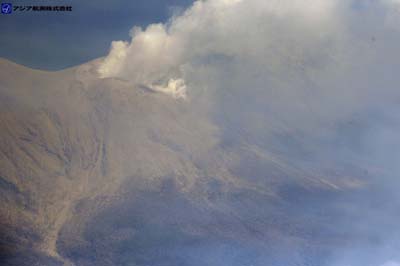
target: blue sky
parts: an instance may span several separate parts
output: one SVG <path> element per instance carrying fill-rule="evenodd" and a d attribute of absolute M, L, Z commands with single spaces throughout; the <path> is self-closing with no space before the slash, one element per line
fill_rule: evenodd
<path fill-rule="evenodd" d="M 106 55 L 109 49 L 111 41 L 129 39 L 129 31 L 134 25 L 145 26 L 151 23 L 166 21 L 175 8 L 183 8 L 191 4 L 193 0 L 152 0 L 80 1 L 75 0 L 63 1 L 34 0 L 26 1 L 2 1 L 0 2 L 9 2 L 15 5 L 69 5 L 73 7 L 73 12 L 14 12 L 12 15 L 0 15 L 0 30 L 2 34 L 0 41 L 0 56 L 21 64 L 35 68 L 55 70 L 79 64 L 98 57 Z"/>

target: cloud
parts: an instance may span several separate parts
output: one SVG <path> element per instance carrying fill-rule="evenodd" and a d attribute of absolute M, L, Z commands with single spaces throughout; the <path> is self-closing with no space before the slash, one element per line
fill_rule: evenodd
<path fill-rule="evenodd" d="M 116 41 L 112 43 L 110 52 L 104 59 L 98 70 L 101 78 L 113 77 L 125 79 L 135 86 L 144 86 L 152 90 L 170 95 L 175 98 L 198 99 L 191 104 L 207 104 L 196 109 L 207 109 L 219 124 L 225 137 L 233 139 L 245 135 L 246 139 L 266 149 L 276 148 L 287 153 L 291 161 L 294 154 L 312 154 L 317 158 L 331 164 L 340 161 L 365 167 L 384 170 L 395 179 L 394 171 L 399 168 L 395 162 L 399 155 L 396 149 L 400 144 L 395 136 L 400 128 L 396 123 L 400 96 L 398 70 L 400 66 L 398 51 L 400 44 L 400 22 L 393 18 L 399 16 L 399 0 L 362 1 L 318 0 L 206 0 L 194 2 L 192 6 L 164 24 L 151 24 L 146 28 L 132 27 L 130 42 Z M 296 141 L 296 145 L 292 145 L 288 139 Z"/>
<path fill-rule="evenodd" d="M 135 26 L 131 33 L 132 38 L 130 42 L 116 41 L 112 43 L 110 52 L 99 69 L 100 77 L 119 77 L 124 78 L 136 84 L 148 86 L 149 88 L 182 97 L 186 88 L 185 71 L 199 63 L 205 63 L 204 60 L 215 55 L 234 57 L 241 60 L 254 60 L 258 61 L 263 58 L 273 60 L 268 64 L 279 64 L 282 56 L 289 57 L 295 60 L 306 46 L 313 46 L 305 37 L 299 41 L 299 47 L 285 48 L 294 50 L 290 54 L 284 55 L 285 46 L 277 51 L 271 51 L 267 48 L 278 49 L 277 42 L 286 41 L 284 36 L 277 36 L 280 27 L 285 30 L 290 30 L 292 23 L 288 23 L 287 18 L 291 17 L 296 24 L 300 22 L 298 29 L 291 30 L 291 37 L 295 38 L 301 35 L 308 35 L 316 37 L 324 32 L 327 25 L 331 23 L 335 2 L 330 0 L 326 1 L 270 1 L 213 0 L 209 1 L 198 1 L 181 15 L 173 18 L 166 24 L 152 24 L 144 30 Z M 179 81 L 179 88 L 175 88 L 175 81 Z M 299 30 L 306 30 L 302 34 Z M 276 52 L 280 54 L 272 55 Z"/>
<path fill-rule="evenodd" d="M 110 53 L 105 59 L 103 63 L 98 70 L 101 77 L 122 77 L 132 82 L 136 85 L 142 85 L 154 90 L 170 94 L 175 97 L 185 97 L 185 83 L 181 76 L 180 66 L 181 62 L 179 53 L 180 47 L 179 41 L 175 36 L 168 34 L 165 25 L 159 24 L 152 24 L 144 31 L 136 27 L 132 31 L 132 39 L 131 43 L 120 41 L 113 42 Z"/>
<path fill-rule="evenodd" d="M 368 161 L 381 162 L 380 169 L 398 169 L 386 153 L 386 147 L 398 147 L 398 142 L 394 137 L 399 129 L 393 114 L 399 111 L 400 90 L 398 90 L 400 61 L 397 56 L 400 43 L 400 31 L 395 30 L 400 24 L 394 17 L 399 16 L 399 2 L 395 0 L 367 1 L 310 0 L 206 0 L 196 2 L 184 12 L 172 17 L 166 24 L 153 24 L 144 29 L 133 27 L 130 42 L 116 41 L 98 69 L 101 78 L 114 77 L 122 78 L 137 86 L 144 86 L 152 90 L 168 94 L 175 98 L 189 98 L 204 97 L 202 103 L 209 102 L 213 113 L 222 122 L 221 127 L 227 135 L 234 135 L 232 128 L 241 130 L 241 135 L 246 134 L 249 139 L 267 146 L 276 144 L 276 136 L 289 136 L 302 141 L 301 145 L 309 153 L 317 153 L 328 161 L 357 159 L 358 164 L 361 157 Z M 287 152 L 291 155 L 299 152 L 288 146 Z M 337 142 L 346 143 L 347 147 L 339 149 Z M 397 158 L 399 153 L 393 152 L 393 158 Z"/>
<path fill-rule="evenodd" d="M 371 197 L 355 196 L 352 202 L 336 207 L 349 217 L 338 217 L 337 230 L 351 233 L 354 239 L 363 243 L 360 247 L 335 247 L 336 259 L 349 265 L 380 265 L 381 258 L 394 258 L 399 242 L 396 210 L 400 201 L 397 189 L 400 184 L 398 179 L 400 148 L 399 136 L 400 68 L 400 2 L 396 0 L 367 1 L 317 0 L 206 0 L 196 2 L 184 12 L 171 18 L 166 24 L 153 24 L 144 29 L 133 27 L 130 42 L 115 41 L 98 70 L 101 77 L 118 77 L 129 81 L 135 86 L 145 86 L 152 90 L 168 94 L 175 98 L 189 98 L 198 110 L 206 109 L 222 131 L 221 142 L 231 145 L 246 142 L 269 154 L 276 153 L 292 165 L 312 175 L 316 173 L 340 188 L 347 188 L 345 178 L 350 177 L 348 184 L 371 184 Z M 397 262 L 387 262 L 384 266 L 396 266 Z M 368 249 L 380 250 L 379 254 Z M 370 207 L 376 203 L 379 207 Z"/>
<path fill-rule="evenodd" d="M 400 266 L 400 263 L 393 261 L 389 261 L 385 263 L 380 266 Z"/>
<path fill-rule="evenodd" d="M 364 40 L 351 32 L 354 22 L 350 20 L 354 14 L 351 3 L 337 0 L 302 1 L 220 0 L 197 1 L 183 13 L 170 19 L 167 24 L 153 24 L 144 29 L 133 27 L 130 42 L 116 41 L 112 43 L 110 52 L 98 70 L 101 77 L 117 77 L 125 79 L 137 86 L 145 86 L 153 90 L 169 94 L 176 98 L 186 98 L 187 94 L 194 95 L 204 88 L 214 90 L 247 90 L 264 86 L 259 96 L 275 100 L 268 103 L 270 109 L 280 114 L 280 121 L 276 121 L 276 127 L 283 127 L 283 123 L 289 123 L 296 127 L 308 128 L 317 123 L 338 119 L 364 107 L 369 100 L 375 100 L 375 90 L 364 85 L 366 79 L 360 78 L 368 71 L 365 66 L 371 67 L 379 54 L 370 42 L 370 38 Z M 387 10 L 386 21 L 392 15 L 396 1 L 384 0 L 378 3 L 382 9 Z M 381 94 L 389 93 L 390 87 Z"/>
<path fill-rule="evenodd" d="M 377 132 L 369 132 L 375 121 L 369 116 L 371 112 L 382 113 L 381 127 L 376 130 L 383 132 L 398 132 L 393 119 L 386 110 L 397 110 L 397 102 L 400 98 L 398 87 L 400 80 L 396 70 L 400 68 L 400 61 L 397 57 L 400 43 L 400 31 L 393 30 L 400 25 L 394 17 L 398 16 L 399 0 L 366 1 L 312 0 L 206 0 L 196 2 L 184 12 L 171 18 L 166 24 L 153 24 L 144 29 L 133 27 L 130 42 L 116 41 L 112 43 L 111 50 L 97 71 L 102 78 L 113 77 L 123 78 L 136 86 L 144 86 L 152 90 L 168 94 L 176 98 L 195 98 L 199 95 L 206 95 L 213 106 L 216 116 L 223 116 L 224 121 L 230 121 L 230 128 L 240 128 L 259 142 L 268 143 L 273 135 L 294 134 L 298 136 L 312 136 L 313 140 L 307 146 L 321 147 L 321 143 L 315 142 L 332 143 L 342 140 L 341 131 L 350 120 L 361 119 L 366 128 L 352 128 L 358 134 L 364 148 L 374 149 L 383 143 L 391 143 L 382 140 Z"/>

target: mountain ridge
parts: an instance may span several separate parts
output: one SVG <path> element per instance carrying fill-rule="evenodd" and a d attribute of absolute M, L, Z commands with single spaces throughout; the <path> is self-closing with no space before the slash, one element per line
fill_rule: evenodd
<path fill-rule="evenodd" d="M 243 140 L 227 146 L 223 142 L 220 126 L 210 116 L 203 104 L 212 102 L 208 94 L 199 99 L 178 100 L 162 93 L 152 92 L 115 78 L 99 79 L 95 70 L 100 59 L 64 71 L 48 72 L 33 70 L 0 59 L 0 75 L 1 160 L 0 185 L 3 202 L 0 207 L 2 234 L 0 242 L 4 260 L 10 265 L 22 264 L 13 260 L 20 254 L 25 254 L 26 263 L 41 263 L 47 265 L 92 265 L 89 259 L 78 250 L 104 249 L 96 240 L 86 239 L 98 217 L 113 234 L 112 241 L 122 243 L 138 237 L 137 229 L 130 228 L 114 230 L 107 213 L 121 220 L 120 224 L 131 223 L 140 228 L 147 220 L 156 227 L 172 226 L 183 239 L 187 237 L 204 241 L 212 234 L 231 241 L 237 238 L 257 239 L 257 232 L 266 232 L 261 241 L 257 240 L 261 246 L 275 238 L 291 239 L 291 236 L 282 236 L 285 226 L 274 224 L 272 216 L 266 220 L 269 208 L 272 215 L 282 216 L 276 209 L 284 202 L 281 191 L 288 183 L 295 187 L 295 191 L 327 191 L 340 193 L 350 187 L 340 180 L 331 180 L 293 165 L 282 155 L 264 150 Z M 188 210 L 194 208 L 208 218 L 202 222 L 200 217 L 187 220 L 173 204 Z M 164 225 L 151 219 L 137 202 L 149 206 L 148 211 L 158 210 L 160 214 L 153 213 L 162 220 L 171 215 L 171 220 Z M 96 259 L 96 265 L 120 265 L 109 250 L 105 250 L 103 260 Z M 143 219 L 140 223 L 129 216 L 122 218 L 118 208 L 130 210 Z M 363 187 L 362 182 L 355 176 L 351 190 Z M 258 210 L 260 214 L 251 214 L 241 208 Z M 257 204 L 260 200 L 266 205 L 267 210 Z M 297 227 L 288 219 L 288 228 Z M 254 215 L 255 223 L 246 221 Z M 226 229 L 224 224 L 232 224 L 232 229 Z M 34 252 L 33 258 L 26 257 L 29 252 Z M 175 228 L 175 223 L 182 223 L 182 227 Z M 163 201 L 172 203 L 164 206 Z"/>

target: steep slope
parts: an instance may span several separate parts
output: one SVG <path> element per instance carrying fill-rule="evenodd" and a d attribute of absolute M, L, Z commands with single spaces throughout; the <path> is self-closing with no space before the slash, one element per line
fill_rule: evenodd
<path fill-rule="evenodd" d="M 54 73 L 47 73 L 28 69 L 3 60 L 1 78 L 1 186 L 4 202 L 1 206 L 3 234 L 2 246 L 9 249 L 32 248 L 58 259 L 56 244 L 58 232 L 68 217 L 73 206 L 82 198 L 89 198 L 101 195 L 112 195 L 126 177 L 139 175 L 150 183 L 168 174 L 177 177 L 188 188 L 199 173 L 191 158 L 200 157 L 215 145 L 217 129 L 202 118 L 191 119 L 192 115 L 185 102 L 176 102 L 168 97 L 141 89 L 133 90 L 124 81 L 112 80 L 97 80 L 90 76 L 91 64 Z M 17 242 L 11 247 L 8 239 Z"/>
<path fill-rule="evenodd" d="M 369 191 L 364 190 L 365 174 L 362 169 L 350 168 L 329 176 L 317 166 L 305 167 L 277 149 L 267 150 L 249 140 L 244 129 L 230 127 L 227 121 L 215 118 L 211 113 L 212 98 L 206 94 L 196 98 L 176 99 L 143 87 L 132 87 L 129 82 L 117 79 L 99 79 L 96 73 L 97 61 L 59 72 L 45 72 L 29 69 L 1 59 L 0 64 L 0 150 L 1 230 L 0 240 L 2 265 L 195 265 L 241 265 L 245 264 L 262 265 L 288 260 L 285 265 L 322 265 L 321 255 L 331 249 L 364 235 L 343 236 L 350 232 L 353 218 L 349 209 L 339 207 L 353 201 L 355 207 Z M 233 140 L 225 137 L 228 130 L 237 135 Z M 335 229 L 335 223 L 344 226 L 348 229 Z M 291 258 L 287 257 L 287 251 L 293 251 Z"/>

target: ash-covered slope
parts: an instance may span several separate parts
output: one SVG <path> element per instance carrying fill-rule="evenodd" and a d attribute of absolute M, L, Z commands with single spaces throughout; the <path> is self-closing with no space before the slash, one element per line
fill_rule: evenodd
<path fill-rule="evenodd" d="M 1 185 L 3 200 L 1 205 L 3 234 L 2 241 L 6 253 L 23 248 L 33 248 L 58 258 L 56 244 L 58 232 L 70 214 L 72 208 L 79 199 L 112 194 L 126 177 L 140 174 L 150 182 L 168 174 L 179 177 L 189 186 L 198 173 L 194 163 L 188 158 L 198 156 L 215 146 L 217 130 L 203 119 L 190 120 L 190 114 L 185 104 L 175 102 L 167 97 L 142 90 L 133 90 L 121 81 L 115 80 L 92 80 L 89 65 L 53 73 L 46 73 L 25 68 L 3 60 L 1 64 L 1 113 Z"/>
<path fill-rule="evenodd" d="M 96 72 L 98 61 L 58 72 L 45 72 L 29 69 L 1 59 L 0 66 L 0 187 L 1 193 L 0 216 L 0 265 L 271 265 L 328 265 L 335 252 L 344 246 L 358 243 L 361 250 L 374 248 L 386 235 L 378 230 L 355 230 L 355 225 L 365 217 L 365 204 L 378 204 L 367 196 L 372 191 L 380 200 L 382 191 L 368 186 L 369 178 L 367 170 L 352 165 L 323 167 L 312 163 L 312 155 L 292 156 L 297 145 L 259 142 L 262 138 L 253 135 L 229 120 L 229 116 L 215 115 L 214 100 L 207 92 L 185 99 L 175 99 L 167 95 L 117 79 L 99 79 Z M 377 217 L 367 227 L 377 229 L 380 222 Z M 380 212 L 385 213 L 394 206 L 385 203 Z M 280 136 L 279 140 L 295 138 L 297 136 Z M 396 228 L 390 221 L 386 226 L 392 229 Z"/>

